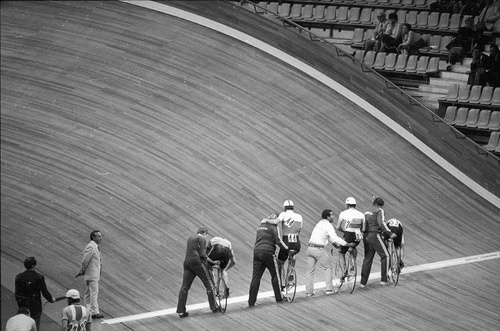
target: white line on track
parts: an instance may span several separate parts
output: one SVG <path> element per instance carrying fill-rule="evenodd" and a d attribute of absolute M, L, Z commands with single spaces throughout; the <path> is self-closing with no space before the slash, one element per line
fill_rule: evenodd
<path fill-rule="evenodd" d="M 485 261 L 488 260 L 500 258 L 500 251 L 490 253 L 466 257 L 414 266 L 404 268 L 401 274 L 402 275 L 418 272 L 431 270 L 465 264 Z M 114 324 L 133 321 L 155 317 L 176 314 L 176 307 L 167 309 L 149 312 L 133 315 L 103 320 L 101 324 Z M 186 306 L 188 311 L 192 311 L 202 309 L 206 309 L 210 306 L 205 302 Z M 243 296 L 228 298 L 228 306 L 231 304 L 246 302 L 248 301 L 248 295 Z M 261 292 L 257 295 L 259 299 L 274 297 L 274 291 L 268 291 L 266 292 Z M 315 283 L 315 289 L 320 289 L 325 287 L 325 282 Z M 297 286 L 297 293 L 305 292 L 305 285 Z M 379 272 L 375 272 L 369 275 L 371 279 L 377 279 L 379 275 Z M 357 280 L 359 282 L 359 275 Z"/>

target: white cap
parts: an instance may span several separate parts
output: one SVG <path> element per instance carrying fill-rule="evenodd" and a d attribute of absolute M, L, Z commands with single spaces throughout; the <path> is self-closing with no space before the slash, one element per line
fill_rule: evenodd
<path fill-rule="evenodd" d="M 80 295 L 78 290 L 74 289 L 70 289 L 66 294 L 66 298 L 79 299 L 80 299 Z"/>
<path fill-rule="evenodd" d="M 346 205 L 356 205 L 356 200 L 352 197 L 348 197 L 345 202 Z"/>
<path fill-rule="evenodd" d="M 293 201 L 291 200 L 286 200 L 283 205 L 284 209 L 286 207 L 294 207 Z"/>

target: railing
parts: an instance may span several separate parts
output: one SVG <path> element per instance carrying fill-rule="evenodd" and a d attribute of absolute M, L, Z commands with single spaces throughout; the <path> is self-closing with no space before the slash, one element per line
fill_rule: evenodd
<path fill-rule="evenodd" d="M 344 57 L 348 58 L 359 65 L 362 72 L 375 74 L 384 81 L 387 89 L 392 89 L 399 90 L 399 93 L 407 98 L 410 105 L 419 107 L 429 114 L 433 122 L 440 123 L 449 127 L 456 139 L 464 139 L 470 143 L 475 149 L 478 156 L 483 157 L 485 156 L 494 158 L 497 162 L 500 169 L 500 157 L 485 149 L 469 138 L 438 116 L 431 110 L 388 79 L 373 69 L 361 62 L 352 55 L 347 53 L 328 41 L 324 37 L 319 36 L 298 24 L 253 2 L 246 0 L 240 0 L 242 4 L 253 6 L 256 13 L 269 15 L 283 22 L 284 27 L 296 28 L 300 32 L 304 32 L 308 34 L 311 41 L 320 41 L 331 47 L 337 57 Z M 413 111 L 416 109 L 410 109 Z"/>

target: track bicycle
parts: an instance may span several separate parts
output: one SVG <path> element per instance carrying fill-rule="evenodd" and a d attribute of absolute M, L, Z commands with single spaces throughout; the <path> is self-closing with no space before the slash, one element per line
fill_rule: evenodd
<path fill-rule="evenodd" d="M 294 300 L 296 293 L 297 282 L 295 264 L 296 260 L 295 255 L 298 252 L 294 250 L 290 250 L 287 259 L 283 265 L 282 273 L 281 278 L 281 283 L 285 298 L 288 302 L 292 302 Z"/>
<path fill-rule="evenodd" d="M 357 272 L 356 258 L 354 256 L 356 249 L 355 247 L 350 247 L 345 255 L 345 270 L 343 266 L 342 254 L 338 253 L 338 260 L 335 269 L 335 279 L 334 284 L 336 288 L 336 293 L 340 288 L 345 283 L 350 293 L 354 292 L 356 282 Z"/>
<path fill-rule="evenodd" d="M 400 271 L 401 273 L 400 264 L 401 262 L 392 238 L 387 240 L 388 245 L 389 259 L 389 268 L 388 277 L 391 283 L 395 286 L 397 285 L 399 279 Z"/>
<path fill-rule="evenodd" d="M 216 301 L 217 308 L 220 308 L 220 312 L 225 312 L 227 307 L 227 301 L 229 292 L 226 284 L 223 279 L 223 270 L 217 265 L 212 267 L 212 277 L 214 284 L 214 291 L 213 291 Z"/>

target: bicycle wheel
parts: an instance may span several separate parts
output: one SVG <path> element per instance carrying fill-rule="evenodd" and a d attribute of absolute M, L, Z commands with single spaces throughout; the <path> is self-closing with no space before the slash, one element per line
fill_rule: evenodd
<path fill-rule="evenodd" d="M 346 284 L 350 293 L 354 292 L 356 282 L 357 270 L 356 259 L 353 257 L 352 252 L 348 252 L 347 254 L 346 252 L 346 263 L 347 273 L 345 279 Z"/>
<path fill-rule="evenodd" d="M 285 296 L 288 302 L 292 302 L 294 300 L 296 293 L 297 280 L 296 277 L 296 271 L 294 265 L 294 263 L 289 260 L 287 260 L 286 274 L 284 286 L 285 286 Z"/>
<path fill-rule="evenodd" d="M 390 261 L 389 276 L 393 285 L 396 286 L 398 282 L 399 278 L 400 268 L 400 263 L 397 254 L 396 250 L 393 243 L 391 243 L 390 257 Z"/>
<path fill-rule="evenodd" d="M 345 280 L 344 273 L 342 267 L 341 268 L 340 253 L 339 255 L 339 259 L 336 264 L 335 268 L 333 284 L 334 290 L 336 292 L 338 292 Z"/>
<path fill-rule="evenodd" d="M 217 275 L 216 294 L 217 302 L 221 310 L 221 312 L 225 312 L 227 307 L 227 288 L 223 280 L 222 275 L 222 271 L 218 269 Z"/>

